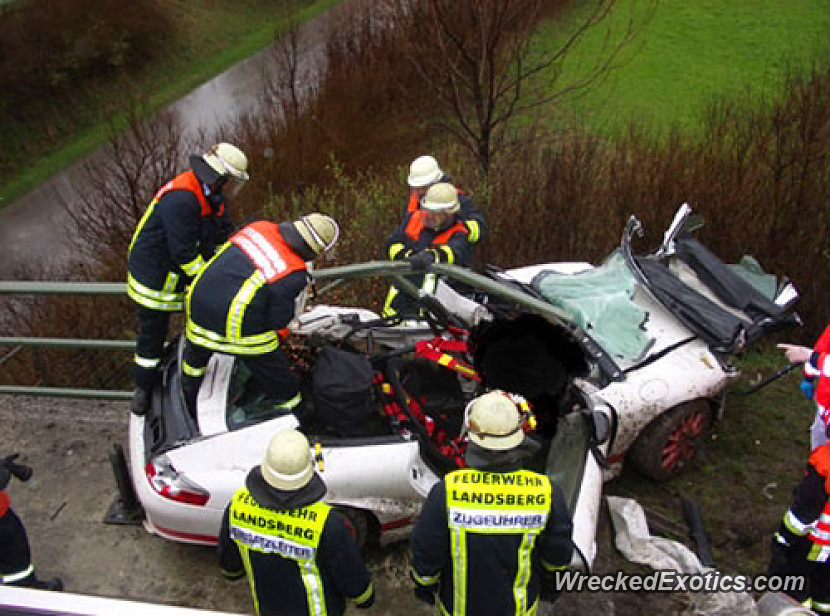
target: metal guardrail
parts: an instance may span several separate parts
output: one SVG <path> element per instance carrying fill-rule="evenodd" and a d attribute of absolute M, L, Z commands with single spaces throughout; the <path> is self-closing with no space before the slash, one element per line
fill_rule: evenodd
<path fill-rule="evenodd" d="M 123 283 L 55 282 L 49 281 L 0 281 L 0 295 L 125 295 L 127 286 Z M 0 337 L 0 346 L 10 346 L 14 349 L 0 360 L 1 365 L 18 350 L 25 347 L 47 347 L 82 348 L 100 350 L 134 350 L 136 341 L 124 340 L 113 340 L 31 337 Z M 80 398 L 115 400 L 130 400 L 133 392 L 127 391 L 36 386 L 14 386 L 0 385 L 0 394 Z"/>

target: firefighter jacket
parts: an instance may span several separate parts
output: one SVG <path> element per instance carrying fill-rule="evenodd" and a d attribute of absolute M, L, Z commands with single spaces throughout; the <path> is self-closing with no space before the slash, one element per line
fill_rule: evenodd
<path fill-rule="evenodd" d="M 815 400 L 818 407 L 818 412 L 824 423 L 826 430 L 830 422 L 830 364 L 827 360 L 830 353 L 830 326 L 828 326 L 821 335 L 814 346 L 812 355 L 804 367 L 805 377 L 817 379 L 815 390 Z"/>
<path fill-rule="evenodd" d="M 785 514 L 775 539 L 780 544 L 802 553 L 799 544 L 810 541 L 806 548 L 806 557 L 808 561 L 826 563 L 830 562 L 830 441 L 817 448 L 811 453 L 806 473 L 800 484 L 795 488 L 793 503 Z"/>
<path fill-rule="evenodd" d="M 341 515 L 320 499 L 325 492 L 325 486 L 316 474 L 309 485 L 295 492 L 285 492 L 274 489 L 263 480 L 259 466 L 248 475 L 245 487 L 236 492 L 224 513 L 218 547 L 219 564 L 225 576 L 235 580 L 246 573 L 250 583 L 257 615 L 266 616 L 279 614 L 339 616 L 344 613 L 347 598 L 361 607 L 370 607 L 375 597 L 369 573 Z"/>
<path fill-rule="evenodd" d="M 470 266 L 472 261 L 472 251 L 468 239 L 469 231 L 460 218 L 456 216 L 453 222 L 447 227 L 441 230 L 431 229 L 425 226 L 425 212 L 420 209 L 406 216 L 401 226 L 396 229 L 387 239 L 385 245 L 385 250 L 391 260 L 404 258 L 420 251 L 429 250 L 434 253 L 436 261 L 450 263 L 465 266 Z"/>
<path fill-rule="evenodd" d="M 155 310 L 176 312 L 183 310 L 184 290 L 186 285 L 203 267 L 206 259 L 212 256 L 217 245 L 226 241 L 231 225 L 226 216 L 221 195 L 206 196 L 201 184 L 193 171 L 188 170 L 170 181 L 157 192 L 138 224 L 129 247 L 127 291 L 129 296 L 140 305 Z"/>
<path fill-rule="evenodd" d="M 34 567 L 31 561 L 29 545 L 24 526 L 10 506 L 10 498 L 5 490 L 0 490 L 0 587 L 7 585 L 25 584 L 25 580 L 34 579 Z"/>
<path fill-rule="evenodd" d="M 486 223 L 482 213 L 476 206 L 472 199 L 460 189 L 455 188 L 459 198 L 460 208 L 459 217 L 468 231 L 467 241 L 471 244 L 476 244 L 486 237 L 487 229 Z M 411 191 L 404 213 L 404 217 L 417 211 L 420 206 L 420 201 L 417 195 Z M 441 181 L 450 181 L 448 178 Z"/>
<path fill-rule="evenodd" d="M 561 492 L 546 476 L 526 470 L 495 472 L 468 468 L 451 472 L 431 490 L 411 537 L 413 580 L 423 588 L 436 585 L 442 614 L 484 616 L 513 614 L 518 615 L 535 614 L 542 588 L 543 571 L 550 573 L 563 569 L 570 563 L 573 547 L 571 538 L 572 523 Z"/>
<path fill-rule="evenodd" d="M 187 314 L 186 335 L 191 342 L 204 348 L 235 355 L 261 355 L 271 352 L 279 346 L 278 330 L 286 326 L 294 316 L 295 299 L 305 290 L 309 277 L 304 258 L 289 246 L 284 235 L 293 229 L 290 223 L 280 225 L 266 221 L 259 221 L 246 226 L 227 242 L 200 272 L 187 294 Z"/>

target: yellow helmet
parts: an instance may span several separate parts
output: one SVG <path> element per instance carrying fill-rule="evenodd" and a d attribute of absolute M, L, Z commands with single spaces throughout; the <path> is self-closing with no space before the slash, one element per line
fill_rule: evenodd
<path fill-rule="evenodd" d="M 444 175 L 435 158 L 431 156 L 422 156 L 415 159 L 411 164 L 407 181 L 410 187 L 415 188 L 421 188 L 438 182 Z"/>
<path fill-rule="evenodd" d="M 214 171 L 220 175 L 230 176 L 243 183 L 249 179 L 248 168 L 248 161 L 246 155 L 238 148 L 228 143 L 223 142 L 215 145 L 207 152 L 203 155 L 203 159 Z"/>
<path fill-rule="evenodd" d="M 318 256 L 322 253 L 329 250 L 336 242 L 339 236 L 339 227 L 335 220 L 329 216 L 318 213 L 313 213 L 302 217 L 300 220 L 293 222 L 295 228 L 311 250 Z"/>
<path fill-rule="evenodd" d="M 280 432 L 273 436 L 265 453 L 261 467 L 262 476 L 267 483 L 277 489 L 285 491 L 297 490 L 307 485 L 313 476 L 313 466 L 310 446 L 306 436 L 296 430 L 288 430 Z"/>
<path fill-rule="evenodd" d="M 425 210 L 432 212 L 444 212 L 452 214 L 458 212 L 460 208 L 460 204 L 457 192 L 454 186 L 448 183 L 438 183 L 429 188 L 421 203 L 421 207 Z"/>
<path fill-rule="evenodd" d="M 520 415 L 515 403 L 506 393 L 500 390 L 493 390 L 475 399 L 470 403 L 467 415 L 467 430 L 471 441 L 484 449 L 498 451 L 508 450 L 518 446 L 524 441 L 524 432 L 522 428 Z"/>

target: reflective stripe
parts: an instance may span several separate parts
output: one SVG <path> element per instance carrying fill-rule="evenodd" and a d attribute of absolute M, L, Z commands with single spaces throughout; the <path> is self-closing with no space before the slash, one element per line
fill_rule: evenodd
<path fill-rule="evenodd" d="M 229 525 L 230 537 L 237 545 L 244 559 L 256 601 L 254 576 L 250 566 L 249 551 L 271 554 L 295 562 L 306 592 L 306 598 L 309 614 L 325 616 L 327 612 L 322 581 L 316 561 L 317 553 L 325 522 L 332 507 L 321 501 L 291 511 L 276 511 L 259 506 L 246 489 L 242 488 L 235 493 L 230 506 Z M 265 531 L 269 527 L 274 530 Z"/>
<path fill-rule="evenodd" d="M 243 328 L 244 316 L 248 306 L 260 288 L 265 285 L 266 280 L 263 273 L 260 269 L 256 269 L 252 275 L 243 283 L 231 302 L 226 319 L 226 336 L 232 340 L 236 340 L 243 339 Z"/>
<path fill-rule="evenodd" d="M 248 256 L 262 273 L 265 279 L 270 281 L 286 271 L 288 266 L 282 256 L 257 229 L 247 226 L 234 237 L 234 241 Z"/>
<path fill-rule="evenodd" d="M 364 602 L 369 599 L 373 592 L 373 586 L 371 582 L 370 582 L 365 591 L 359 596 L 352 599 L 356 604 L 360 604 Z"/>
<path fill-rule="evenodd" d="M 154 290 L 137 281 L 131 274 L 127 274 L 127 294 L 137 303 L 147 308 L 163 311 L 176 312 L 182 311 L 184 307 L 184 291 L 174 291 L 179 279 L 178 273 L 169 272 L 165 284 L 165 288 L 161 290 Z"/>
<path fill-rule="evenodd" d="M 180 266 L 185 273 L 190 277 L 195 277 L 204 266 L 205 262 L 202 256 L 199 255 L 191 261 L 187 263 L 180 264 Z"/>
<path fill-rule="evenodd" d="M 139 222 L 134 233 L 129 246 L 129 251 L 131 251 L 145 224 L 152 214 L 158 201 L 158 195 L 151 200 L 151 201 Z"/>
<path fill-rule="evenodd" d="M 810 530 L 809 535 L 810 540 L 824 546 L 830 546 L 830 500 L 828 500 L 825 505 L 818 519 Z"/>
<path fill-rule="evenodd" d="M 274 405 L 274 410 L 281 410 L 290 411 L 297 407 L 301 403 L 302 399 L 301 393 L 297 393 L 292 399 Z"/>
<path fill-rule="evenodd" d="M 516 575 L 511 584 L 516 614 L 535 614 L 539 601 L 528 607 L 527 587 L 532 573 L 531 555 L 537 539 L 546 526 L 550 509 L 552 487 L 546 476 L 523 470 L 508 473 L 490 473 L 473 469 L 462 469 L 448 474 L 445 478 L 447 510 L 453 568 L 453 616 L 460 616 L 467 613 L 468 581 L 467 543 L 469 534 L 485 534 L 493 536 L 520 533 L 522 537 L 516 556 Z"/>
<path fill-rule="evenodd" d="M 186 361 L 182 363 L 182 370 L 185 375 L 192 377 L 201 377 L 205 375 L 207 370 L 207 367 L 196 368 L 190 365 Z"/>
<path fill-rule="evenodd" d="M 271 352 L 279 347 L 280 343 L 277 332 L 272 330 L 264 333 L 231 340 L 197 325 L 188 319 L 186 327 L 186 337 L 193 343 L 211 350 L 236 355 L 259 355 Z"/>
<path fill-rule="evenodd" d="M 436 246 L 436 249 L 441 250 L 446 256 L 446 262 L 452 265 L 455 261 L 455 256 L 453 250 L 448 246 L 446 245 Z"/>
<path fill-rule="evenodd" d="M 788 509 L 783 518 L 783 522 L 786 528 L 796 535 L 803 536 L 807 534 L 811 527 L 811 525 L 804 523 L 792 513 L 792 511 Z"/>
<path fill-rule="evenodd" d="M 431 586 L 439 582 L 440 578 L 440 573 L 430 576 L 425 576 L 419 575 L 415 569 L 411 569 L 411 574 L 414 580 L 419 584 L 423 586 Z"/>
<path fill-rule="evenodd" d="M 818 543 L 814 543 L 811 548 L 808 554 L 808 560 L 815 562 L 819 562 L 826 563 L 830 562 L 830 545 L 823 545 Z"/>
<path fill-rule="evenodd" d="M 822 602 L 814 600 L 811 600 L 811 605 L 809 606 L 813 611 L 825 613 L 830 613 L 830 602 Z"/>
<path fill-rule="evenodd" d="M 391 305 L 395 298 L 399 292 L 397 288 L 393 286 L 391 286 L 388 292 L 384 305 L 382 309 L 381 316 L 386 317 L 394 316 L 396 312 Z"/>
<path fill-rule="evenodd" d="M 467 594 L 467 534 L 462 528 L 450 525 L 451 547 L 451 555 L 453 562 L 453 605 L 454 609 L 453 614 L 459 616 L 464 616 L 467 612 L 466 608 Z"/>
<path fill-rule="evenodd" d="M 11 573 L 0 576 L 3 584 L 12 584 L 23 580 L 30 576 L 34 574 L 34 569 L 33 564 L 29 564 L 27 568 L 19 572 Z"/>
<path fill-rule="evenodd" d="M 134 358 L 134 363 L 142 368 L 149 369 L 154 369 L 158 367 L 160 363 L 161 359 L 159 358 L 148 358 L 142 357 L 135 353 Z"/>
<path fill-rule="evenodd" d="M 464 222 L 467 227 L 469 231 L 468 242 L 472 244 L 478 242 L 480 235 L 480 226 L 478 222 L 473 220 L 465 220 Z"/>
<path fill-rule="evenodd" d="M 390 246 L 388 252 L 389 258 L 394 260 L 399 253 L 405 249 L 405 245 L 402 243 L 396 243 L 391 245 Z"/>

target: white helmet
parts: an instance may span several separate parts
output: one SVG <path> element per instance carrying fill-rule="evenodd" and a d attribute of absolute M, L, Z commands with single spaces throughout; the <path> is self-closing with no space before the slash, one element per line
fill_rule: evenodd
<path fill-rule="evenodd" d="M 482 448 L 489 450 L 501 451 L 515 448 L 524 441 L 524 434 L 521 423 L 521 418 L 516 405 L 506 393 L 500 390 L 493 390 L 473 400 L 469 405 L 466 422 L 469 436 L 471 441 Z"/>
<path fill-rule="evenodd" d="M 207 164 L 217 173 L 220 175 L 230 176 L 239 181 L 244 182 L 248 180 L 249 176 L 247 172 L 248 162 L 246 155 L 238 148 L 230 144 L 224 142 L 215 145 L 207 152 L 202 157 Z"/>
<path fill-rule="evenodd" d="M 448 183 L 438 183 L 429 188 L 421 203 L 421 207 L 425 210 L 432 212 L 439 212 L 454 213 L 458 212 L 460 208 L 460 204 L 457 192 L 454 186 Z"/>
<path fill-rule="evenodd" d="M 323 252 L 328 251 L 335 243 L 339 236 L 339 227 L 335 220 L 329 216 L 318 213 L 313 213 L 302 217 L 300 220 L 294 222 L 294 227 L 312 251 L 318 256 Z"/>
<path fill-rule="evenodd" d="M 296 430 L 279 431 L 271 440 L 265 454 L 261 467 L 262 476 L 268 484 L 277 489 L 285 491 L 297 490 L 307 485 L 313 476 L 313 469 L 312 456 L 309 443 L 305 435 Z"/>
<path fill-rule="evenodd" d="M 437 162 L 432 156 L 421 156 L 413 161 L 410 166 L 409 174 L 407 181 L 410 187 L 415 188 L 419 188 L 433 184 L 439 181 L 444 175 Z"/>

